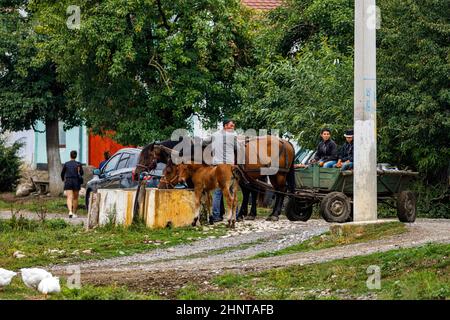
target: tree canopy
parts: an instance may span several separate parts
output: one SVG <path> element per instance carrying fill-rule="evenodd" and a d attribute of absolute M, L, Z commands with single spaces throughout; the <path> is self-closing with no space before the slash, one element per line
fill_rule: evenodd
<path fill-rule="evenodd" d="M 1 130 L 8 130 L 17 131 L 31 129 L 39 119 L 44 122 L 51 120 L 64 120 L 68 126 L 78 125 L 80 119 L 76 109 L 66 108 L 65 88 L 64 84 L 58 81 L 56 75 L 56 64 L 50 60 L 36 60 L 37 53 L 36 42 L 42 41 L 32 28 L 33 13 L 26 8 L 27 1 L 11 0 L 2 2 L 0 10 L 0 96 L 1 104 L 0 108 Z"/>
<path fill-rule="evenodd" d="M 193 1 L 179 0 L 170 1 L 138 0 L 133 1 L 107 0 L 101 2 L 89 1 L 79 1 L 81 20 L 80 29 L 66 28 L 67 8 L 72 1 L 31 1 L 30 5 L 38 14 L 36 31 L 49 39 L 39 44 L 42 56 L 56 62 L 58 75 L 70 85 L 68 97 L 70 105 L 80 108 L 89 126 L 97 132 L 116 130 L 116 139 L 122 143 L 140 145 L 169 136 L 174 129 L 189 127 L 188 118 L 195 113 L 201 116 L 207 124 L 214 125 L 217 120 L 236 111 L 239 104 L 237 95 L 233 90 L 234 73 L 238 69 L 251 64 L 251 32 L 248 12 L 243 9 L 238 0 L 197 0 Z"/>
<path fill-rule="evenodd" d="M 319 129 L 328 125 L 339 142 L 344 129 L 353 124 L 353 1 L 343 0 L 289 0 L 286 5 L 266 15 L 266 27 L 256 41 L 258 66 L 239 73 L 240 84 L 236 85 L 242 97 L 243 106 L 238 114 L 241 124 L 249 127 L 260 126 L 288 130 L 304 146 L 311 147 L 317 142 Z M 432 177 L 446 175 L 450 154 L 450 30 L 450 2 L 431 0 L 387 0 L 378 2 L 381 13 L 381 29 L 377 31 L 378 160 L 417 169 Z"/>

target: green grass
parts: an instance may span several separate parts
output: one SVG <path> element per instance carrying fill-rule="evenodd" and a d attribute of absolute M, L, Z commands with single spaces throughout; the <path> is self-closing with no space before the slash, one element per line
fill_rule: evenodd
<path fill-rule="evenodd" d="M 224 235 L 226 231 L 225 225 L 219 224 L 203 232 L 203 227 L 188 227 L 173 229 L 148 229 L 142 224 L 128 228 L 109 226 L 86 231 L 82 226 L 71 225 L 60 219 L 47 220 L 43 222 L 25 219 L 20 217 L 7 220 L 0 220 L 0 266 L 7 269 L 16 270 L 23 267 L 42 266 L 53 264 L 70 263 L 87 260 L 107 258 L 124 255 L 129 255 L 150 250 L 188 243 L 201 238 Z M 13 257 L 14 251 L 22 251 L 27 257 L 19 259 Z M 56 250 L 64 250 L 59 253 L 48 253 L 48 250 Z M 92 253 L 82 253 L 82 251 L 91 249 Z"/>
<path fill-rule="evenodd" d="M 76 288 L 71 289 L 67 287 L 66 280 L 65 278 L 60 278 L 61 292 L 58 294 L 52 294 L 47 296 L 47 299 L 52 300 L 139 300 L 162 299 L 155 294 L 149 293 L 144 294 L 130 291 L 125 287 L 113 285 L 109 286 L 99 286 L 85 285 L 78 289 Z M 25 287 L 19 275 L 14 278 L 10 285 L 0 290 L 0 300 L 30 300 L 45 299 L 45 296 L 36 290 Z"/>
<path fill-rule="evenodd" d="M 434 244 L 417 248 L 397 250 L 323 263 L 304 266 L 298 266 L 242 275 L 228 274 L 216 277 L 211 281 L 219 288 L 212 293 L 200 290 L 200 285 L 192 284 L 178 291 L 177 299 L 313 299 L 348 299 L 365 298 L 388 299 L 450 299 L 450 244 L 442 245 Z M 380 266 L 381 274 L 381 289 L 368 289 L 366 283 L 368 276 L 367 272 L 368 266 Z"/>
<path fill-rule="evenodd" d="M 28 212 L 40 212 L 44 211 L 48 213 L 69 213 L 66 204 L 66 198 L 64 197 L 55 198 L 37 197 L 26 198 L 26 199 L 11 201 L 0 199 L 0 211 L 11 211 L 11 209 L 16 211 L 18 210 Z M 84 215 L 88 213 L 84 207 L 85 201 L 85 197 L 79 197 L 79 204 L 81 208 L 78 209 L 77 214 Z"/>
<path fill-rule="evenodd" d="M 390 236 L 407 232 L 407 230 L 404 224 L 399 222 L 391 222 L 387 223 L 362 225 L 339 225 L 331 227 L 330 231 L 318 236 L 313 237 L 310 239 L 296 245 L 290 246 L 280 250 L 260 253 L 250 258 L 251 259 L 266 257 L 277 256 L 300 252 L 304 252 L 329 248 L 337 246 L 370 241 L 379 239 Z"/>

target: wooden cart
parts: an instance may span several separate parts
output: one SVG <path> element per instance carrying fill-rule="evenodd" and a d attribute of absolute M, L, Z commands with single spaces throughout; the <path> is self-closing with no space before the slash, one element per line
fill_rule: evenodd
<path fill-rule="evenodd" d="M 296 192 L 294 196 L 290 196 L 286 208 L 286 214 L 289 220 L 294 221 L 307 221 L 311 216 L 314 203 L 319 204 L 321 216 L 328 222 L 345 222 L 352 221 L 353 185 L 353 171 L 342 171 L 337 168 L 324 168 L 314 165 L 307 168 L 302 168 L 296 169 Z M 412 181 L 419 174 L 416 172 L 382 168 L 377 171 L 377 195 L 378 201 L 390 204 L 396 206 L 399 220 L 403 222 L 414 222 L 416 217 L 416 197 L 414 193 L 408 189 Z"/>

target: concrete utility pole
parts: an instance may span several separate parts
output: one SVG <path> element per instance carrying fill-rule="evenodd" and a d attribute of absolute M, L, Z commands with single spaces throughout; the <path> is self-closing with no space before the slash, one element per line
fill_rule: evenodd
<path fill-rule="evenodd" d="M 354 221 L 369 221 L 377 219 L 377 179 L 376 166 L 377 162 L 376 149 L 376 25 L 377 11 L 376 9 L 375 0 L 355 0 L 355 57 L 354 66 L 355 70 L 354 79 L 354 194 Z"/>

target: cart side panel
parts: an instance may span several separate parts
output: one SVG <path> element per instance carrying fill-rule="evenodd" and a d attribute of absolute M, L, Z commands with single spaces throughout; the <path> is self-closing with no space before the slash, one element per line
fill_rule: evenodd
<path fill-rule="evenodd" d="M 336 180 L 335 185 L 332 186 L 332 191 L 337 191 L 342 192 L 347 195 L 349 195 L 353 194 L 353 176 L 352 174 L 348 175 L 344 175 L 341 173 L 339 177 Z"/>
<path fill-rule="evenodd" d="M 313 188 L 327 190 L 331 191 L 336 182 L 340 177 L 340 173 L 339 169 L 331 168 L 321 168 L 317 166 L 312 166 L 312 167 L 296 169 L 295 177 L 296 179 L 296 186 L 299 188 Z"/>
<path fill-rule="evenodd" d="M 300 168 L 295 170 L 295 174 L 296 186 L 298 188 L 312 188 L 313 184 L 313 174 L 311 169 L 309 168 Z"/>
<path fill-rule="evenodd" d="M 317 186 L 321 189 L 326 189 L 332 191 L 334 191 L 333 187 L 334 187 L 339 180 L 341 180 L 340 171 L 340 169 L 334 168 L 320 168 L 320 173 L 319 186 Z"/>
<path fill-rule="evenodd" d="M 378 176 L 377 189 L 377 194 L 393 194 L 401 192 L 401 191 L 409 189 L 414 178 L 413 176 L 406 175 L 392 174 L 387 173 Z"/>

